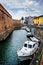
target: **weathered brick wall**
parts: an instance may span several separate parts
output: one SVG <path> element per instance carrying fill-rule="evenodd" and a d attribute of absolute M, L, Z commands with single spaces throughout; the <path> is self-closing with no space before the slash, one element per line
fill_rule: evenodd
<path fill-rule="evenodd" d="M 4 21 L 3 14 L 0 10 L 0 32 L 6 31 L 5 30 L 5 29 L 4 26 L 5 28 Z"/>
<path fill-rule="evenodd" d="M 15 26 L 21 26 L 22 25 L 21 20 L 13 20 L 11 15 L 10 15 L 8 11 L 7 13 L 7 11 L 0 3 L 0 39 L 2 40 L 6 38 L 10 33 L 11 31 L 12 33 L 12 29 L 13 30 Z"/>
<path fill-rule="evenodd" d="M 5 10 L 7 9 L 3 9 L 5 8 L 0 4 L 0 32 L 4 32 L 5 30 L 10 29 L 14 26 L 13 23 L 13 21 L 11 15 Z"/>
<path fill-rule="evenodd" d="M 13 26 L 13 22 L 12 18 L 8 17 L 9 16 L 4 15 L 5 21 L 4 20 L 6 28 L 7 29 L 11 29 Z"/>
<path fill-rule="evenodd" d="M 1 5 L 0 6 L 0 40 L 2 40 L 6 38 L 12 31 L 14 28 L 13 20 L 11 15 L 5 10 L 7 9 L 3 9 L 5 8 Z"/>
<path fill-rule="evenodd" d="M 14 26 L 21 26 L 22 25 L 21 20 L 17 20 L 13 19 Z"/>
<path fill-rule="evenodd" d="M 0 5 L 0 10 L 4 12 L 7 16 L 12 17 L 9 13 L 2 5 L 1 3 Z"/>
<path fill-rule="evenodd" d="M 13 21 L 12 18 L 10 18 L 8 17 L 9 28 L 12 28 L 14 24 L 13 25 Z"/>

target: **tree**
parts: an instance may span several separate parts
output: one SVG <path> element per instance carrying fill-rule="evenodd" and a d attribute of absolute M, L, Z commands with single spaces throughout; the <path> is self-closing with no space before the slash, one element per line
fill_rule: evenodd
<path fill-rule="evenodd" d="M 21 18 L 22 23 L 24 23 L 24 17 Z"/>
<path fill-rule="evenodd" d="M 24 18 L 24 17 L 22 17 L 21 19 L 23 22 Z"/>

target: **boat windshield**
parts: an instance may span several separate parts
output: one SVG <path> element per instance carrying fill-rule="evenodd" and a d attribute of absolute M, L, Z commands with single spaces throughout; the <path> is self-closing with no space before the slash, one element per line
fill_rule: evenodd
<path fill-rule="evenodd" d="M 24 44 L 24 47 L 27 47 L 27 44 Z"/>
<path fill-rule="evenodd" d="M 32 48 L 32 45 L 28 45 L 28 48 Z"/>

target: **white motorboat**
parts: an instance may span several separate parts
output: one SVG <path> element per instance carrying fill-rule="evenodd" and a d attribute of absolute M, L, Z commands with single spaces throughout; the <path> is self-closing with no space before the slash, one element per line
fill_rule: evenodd
<path fill-rule="evenodd" d="M 30 32 L 28 32 L 27 35 L 27 37 L 33 37 L 33 34 Z"/>
<path fill-rule="evenodd" d="M 31 41 L 35 41 L 39 43 L 40 46 L 41 41 L 42 40 L 40 40 L 35 37 L 30 37 L 30 38 Z"/>
<path fill-rule="evenodd" d="M 30 31 L 30 29 L 26 27 L 27 28 L 25 28 L 28 33 Z"/>
<path fill-rule="evenodd" d="M 32 59 L 33 55 L 36 51 L 38 48 L 39 43 L 37 42 L 30 41 L 26 41 L 22 48 L 17 50 L 17 54 L 21 62 L 22 61 L 29 59 Z"/>

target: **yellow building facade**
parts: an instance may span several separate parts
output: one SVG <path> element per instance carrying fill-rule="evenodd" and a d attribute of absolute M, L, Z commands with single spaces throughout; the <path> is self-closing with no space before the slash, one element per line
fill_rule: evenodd
<path fill-rule="evenodd" d="M 42 25 L 43 23 L 43 14 L 42 16 L 36 17 L 34 17 L 34 24 Z"/>
<path fill-rule="evenodd" d="M 39 16 L 39 25 L 42 25 L 43 23 L 43 16 Z"/>
<path fill-rule="evenodd" d="M 38 24 L 39 23 L 39 19 L 40 18 L 36 17 L 34 19 L 34 24 Z"/>

